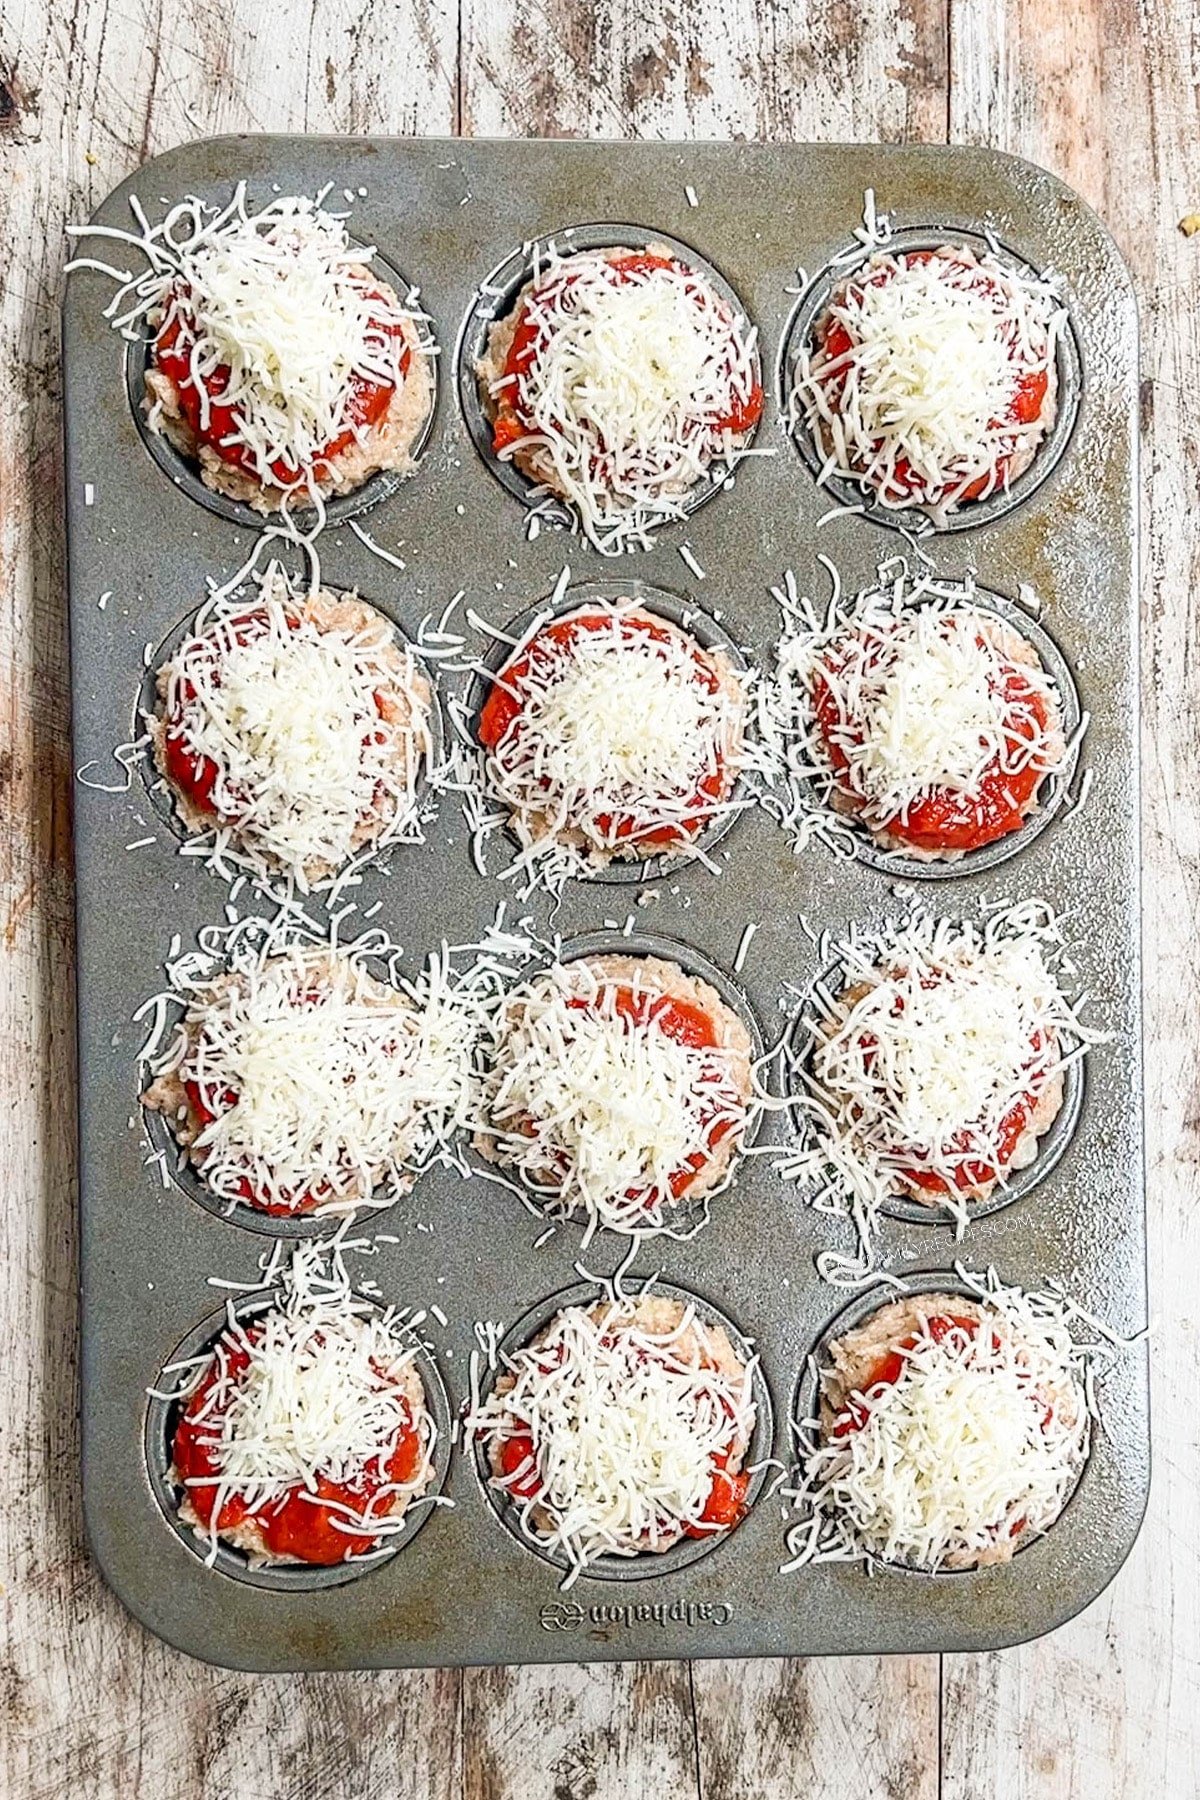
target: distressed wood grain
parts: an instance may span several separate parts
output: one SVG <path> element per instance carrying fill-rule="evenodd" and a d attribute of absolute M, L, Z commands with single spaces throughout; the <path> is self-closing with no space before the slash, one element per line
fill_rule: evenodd
<path fill-rule="evenodd" d="M 663 1795 L 691 1796 L 698 1793 L 694 1734 L 686 1663 L 647 1663 L 464 1671 L 462 1800 L 567 1800 L 660 1800 Z"/>
<path fill-rule="evenodd" d="M 1191 1271 L 1200 1252 L 1200 1084 L 1196 1060 L 1196 994 L 1200 985 L 1198 819 L 1200 748 L 1195 709 L 1200 547 L 1192 528 L 1200 470 L 1200 439 L 1195 398 L 1200 382 L 1200 349 L 1194 324 L 1200 300 L 1200 241 L 1183 238 L 1177 220 L 1200 205 L 1195 149 L 1200 122 L 1195 53 L 1183 10 L 1168 0 L 1106 0 L 1069 10 L 1021 0 L 954 0 L 951 135 L 1020 153 L 1053 168 L 1087 197 L 1113 230 L 1139 285 L 1143 342 L 1143 845 L 1145 864 L 1146 1107 L 1152 1301 L 1157 1327 L 1152 1384 L 1156 1456 L 1150 1508 L 1139 1544 L 1113 1586 L 1081 1618 L 1042 1641 L 998 1656 L 945 1659 L 944 1793 L 947 1800 L 1059 1800 L 1060 1795 L 1101 1800 L 1197 1793 L 1196 1696 L 1200 1682 L 1200 1586 L 1195 1557 L 1178 1547 L 1195 1543 L 1200 1443 L 1194 1394 L 1200 1330 Z"/>
<path fill-rule="evenodd" d="M 1196 1260 L 1199 1099 L 1191 1025 L 1197 983 L 1199 741 L 1185 699 L 1196 692 L 1196 552 L 1183 529 L 1197 494 L 1200 241 L 1180 238 L 1176 218 L 1198 208 L 1196 50 L 1175 0 L 983 0 L 597 0 L 282 0 L 267 13 L 225 0 L 70 0 L 56 6 L 9 0 L 0 31 L 0 547 L 0 1076 L 7 1092 L 0 1137 L 6 1203 L 0 1222 L 0 1428 L 7 1480 L 0 1508 L 4 1652 L 0 1690 L 0 1790 L 15 1797 L 422 1800 L 600 1800 L 668 1794 L 683 1800 L 933 1800 L 1140 1800 L 1195 1792 L 1198 1607 L 1195 1569 L 1172 1548 L 1195 1539 L 1197 1322 L 1186 1273 Z M 1146 344 L 1145 748 L 1152 1253 L 1160 1334 L 1156 1378 L 1160 1449 L 1150 1521 L 1129 1568 L 1084 1617 L 1045 1642 L 989 1658 L 946 1658 L 939 1695 L 935 1660 L 669 1665 L 260 1679 L 230 1675 L 178 1658 L 135 1625 L 102 1587 L 85 1554 L 75 1493 L 75 1251 L 69 749 L 59 481 L 58 311 L 63 228 L 147 156 L 188 138 L 233 130 L 444 131 L 478 134 L 933 139 L 994 143 L 1044 162 L 1081 188 L 1113 226 L 1140 280 Z"/>
<path fill-rule="evenodd" d="M 938 1800 L 938 1695 L 932 1657 L 791 1660 L 694 1664 L 700 1789 L 703 1800 L 915 1800 Z"/>
<path fill-rule="evenodd" d="M 462 130 L 473 135 L 760 139 L 944 138 L 946 126 L 947 0 L 683 0 L 658 7 L 611 0 L 583 7 L 572 0 L 463 0 Z"/>

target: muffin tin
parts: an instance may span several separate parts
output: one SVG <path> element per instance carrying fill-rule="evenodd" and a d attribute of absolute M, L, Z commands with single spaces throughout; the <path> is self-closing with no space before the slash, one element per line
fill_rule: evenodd
<path fill-rule="evenodd" d="M 769 589 L 790 565 L 803 589 L 825 593 L 816 553 L 832 557 L 851 591 L 907 544 L 894 525 L 851 514 L 817 525 L 836 503 L 780 426 L 780 370 L 798 306 L 795 269 L 823 270 L 851 239 L 869 186 L 900 229 L 949 238 L 987 226 L 1033 266 L 1062 274 L 1072 315 L 1070 417 L 1057 460 L 1003 513 L 972 512 L 922 544 L 941 576 L 974 570 L 982 587 L 1010 600 L 1029 582 L 1092 721 L 1079 758 L 1093 785 L 1078 811 L 1063 806 L 1000 867 L 965 866 L 935 884 L 897 886 L 898 871 L 811 848 L 800 857 L 761 809 L 741 814 L 714 850 L 720 876 L 692 860 L 638 882 L 569 882 L 552 927 L 595 948 L 630 949 L 623 928 L 675 941 L 727 973 L 768 1043 L 784 1032 L 822 962 L 798 918 L 837 938 L 852 920 L 875 925 L 914 899 L 977 919 L 986 905 L 1041 894 L 1066 915 L 1091 1019 L 1114 1035 L 1090 1055 L 1078 1121 L 1054 1168 L 1033 1191 L 974 1222 L 960 1251 L 937 1215 L 879 1221 L 880 1264 L 949 1282 L 955 1256 L 1030 1288 L 1054 1278 L 1122 1333 L 1145 1323 L 1139 988 L 1135 478 L 1136 318 L 1128 279 L 1111 240 L 1079 198 L 1042 170 L 980 149 L 536 143 L 243 137 L 184 146 L 162 156 L 108 197 L 97 220 L 124 227 L 132 191 L 154 216 L 180 194 L 219 198 L 244 177 L 255 205 L 275 191 L 353 193 L 350 228 L 417 281 L 445 366 L 421 470 L 373 508 L 365 529 L 407 568 L 382 562 L 335 516 L 319 544 L 324 581 L 359 591 L 411 636 L 455 594 L 502 629 L 551 595 L 565 563 L 575 583 L 642 583 L 701 609 L 754 661 L 768 661 L 780 622 Z M 593 1573 L 560 1592 L 561 1569 L 505 1529 L 460 1438 L 444 1471 L 446 1497 L 397 1549 L 345 1581 L 250 1581 L 205 1563 L 163 1513 L 163 1422 L 146 1390 L 220 1303 L 209 1276 L 255 1287 L 267 1234 L 207 1210 L 153 1160 L 138 1101 L 136 1006 L 161 988 L 168 945 L 224 920 L 229 890 L 179 846 L 135 768 L 127 793 L 77 786 L 84 1502 L 91 1544 L 107 1579 L 139 1619 L 174 1645 L 212 1662 L 260 1670 L 619 1658 L 979 1650 L 1016 1642 L 1064 1621 L 1100 1592 L 1129 1551 L 1146 1501 L 1149 1456 L 1145 1350 L 1119 1356 L 1100 1383 L 1104 1422 L 1076 1495 L 1056 1529 L 1005 1567 L 934 1579 L 832 1564 L 779 1575 L 787 1554 L 781 1500 L 764 1493 L 739 1529 L 692 1560 Z M 578 539 L 545 527 L 528 542 L 521 503 L 489 465 L 463 360 L 489 270 L 518 281 L 525 243 L 575 226 L 575 242 L 675 240 L 719 272 L 758 326 L 769 391 L 755 458 L 647 551 L 606 561 Z M 74 759 L 88 783 L 121 784 L 115 763 L 150 659 L 250 552 L 256 527 L 222 515 L 149 451 L 130 401 L 130 351 L 101 317 L 112 283 L 84 270 L 69 278 L 64 324 Z M 362 1217 L 376 1254 L 348 1262 L 393 1305 L 444 1310 L 421 1327 L 455 1413 L 467 1399 L 475 1322 L 538 1320 L 578 1282 L 579 1225 L 563 1224 L 536 1250 L 546 1226 L 502 1188 L 436 1168 L 391 1210 Z M 789 1413 L 809 1356 L 847 1302 L 814 1273 L 819 1250 L 853 1248 L 849 1225 L 815 1212 L 756 1154 L 692 1238 L 644 1243 L 635 1270 L 694 1293 L 760 1350 L 772 1455 L 790 1459 Z M 502 900 L 546 929 L 551 900 L 514 901 L 499 833 L 479 875 L 455 796 L 444 796 L 423 847 L 396 847 L 348 897 L 402 941 L 413 972 L 438 942 L 472 942 Z M 590 1276 L 611 1275 L 628 1240 L 598 1235 L 583 1259 Z M 441 699 L 469 704 L 471 677 L 433 668 Z M 788 1137 L 786 1117 L 767 1117 L 758 1148 Z M 747 921 L 758 925 L 740 974 L 732 971 Z M 486 661 L 493 642 L 467 629 L 469 654 Z"/>

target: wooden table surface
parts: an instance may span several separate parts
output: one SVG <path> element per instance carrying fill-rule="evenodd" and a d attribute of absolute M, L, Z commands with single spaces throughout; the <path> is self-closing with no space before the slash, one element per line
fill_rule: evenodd
<path fill-rule="evenodd" d="M 680 0 L 277 0 L 269 7 L 223 0 L 6 0 L 0 32 L 0 742 L 0 985 L 3 1487 L 0 1503 L 0 1567 L 5 1617 L 3 1794 L 14 1800 L 266 1800 L 271 1799 L 504 1800 L 875 1800 L 1192 1800 L 1200 1739 L 1196 1266 L 1200 1255 L 1200 1059 L 1196 1054 L 1200 877 L 1200 623 L 1196 610 L 1200 243 L 1179 233 L 1179 217 L 1200 210 L 1198 44 L 1189 0 Z M 1083 192 L 1112 228 L 1138 280 L 1142 307 L 1145 536 L 1143 598 L 1147 1076 L 1157 1455 L 1149 1520 L 1125 1571 L 1083 1616 L 1047 1640 L 998 1655 L 253 1678 L 188 1662 L 139 1628 L 101 1584 L 82 1545 L 76 1449 L 76 1266 L 70 755 L 62 542 L 58 340 L 64 229 L 146 158 L 186 139 L 236 130 L 795 139 L 921 139 L 992 145 L 1042 162 Z"/>

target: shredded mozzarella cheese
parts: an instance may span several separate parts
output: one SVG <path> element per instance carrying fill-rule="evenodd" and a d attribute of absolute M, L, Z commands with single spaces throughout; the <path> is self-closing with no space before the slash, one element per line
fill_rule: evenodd
<path fill-rule="evenodd" d="M 647 544 L 653 527 L 686 514 L 689 492 L 717 465 L 728 475 L 744 450 L 748 432 L 731 429 L 758 387 L 756 334 L 698 272 L 672 260 L 670 266 L 620 270 L 611 259 L 621 252 L 551 253 L 519 304 L 519 319 L 535 329 L 530 359 L 513 377 L 494 376 L 490 398 L 512 405 L 529 430 L 503 452 L 534 451 L 546 483 L 568 500 L 593 546 L 608 554 Z"/>
<path fill-rule="evenodd" d="M 728 661 L 704 650 L 685 633 L 631 605 L 591 603 L 552 623 L 601 618 L 607 623 L 556 642 L 538 631 L 495 680 L 502 691 L 514 661 L 523 665 L 516 691 L 523 705 L 485 761 L 491 796 L 506 808 L 523 850 L 552 864 L 555 884 L 616 856 L 686 849 L 695 836 L 729 810 L 728 797 L 738 771 L 745 697 Z"/>
<path fill-rule="evenodd" d="M 795 367 L 791 412 L 813 432 L 825 459 L 822 480 L 835 474 L 856 484 L 887 508 L 924 507 L 939 518 L 966 497 L 981 498 L 1006 485 L 1030 460 L 1054 418 L 1054 348 L 1067 319 L 1056 284 L 1022 273 L 991 251 L 978 256 L 968 247 L 947 245 L 928 258 L 911 252 L 877 252 L 839 286 L 821 320 L 844 329 L 851 347 L 831 356 L 822 340 L 802 346 Z M 1012 416 L 1020 382 L 1028 376 L 1046 376 L 1046 396 L 1036 417 L 1024 421 Z"/>
<path fill-rule="evenodd" d="M 920 1296 L 916 1322 L 895 1334 L 903 1368 L 896 1381 L 870 1383 L 848 1395 L 836 1368 L 821 1371 L 822 1418 L 803 1425 L 801 1480 L 792 1497 L 803 1518 L 789 1534 L 793 1568 L 824 1560 L 879 1560 L 929 1571 L 1006 1560 L 1017 1547 L 1048 1530 L 1062 1511 L 1087 1457 L 1090 1430 L 1085 1357 L 1068 1330 L 1069 1307 L 1056 1298 L 1003 1287 L 994 1279 L 975 1282 L 982 1306 L 950 1295 Z M 974 1332 L 956 1324 L 934 1336 L 927 1319 L 963 1312 L 979 1321 Z"/>
<path fill-rule="evenodd" d="M 760 705 L 760 720 L 784 773 L 790 802 L 784 821 L 801 841 L 838 825 L 829 808 L 842 798 L 870 831 L 881 834 L 939 792 L 980 799 L 984 775 L 1015 775 L 1032 768 L 1047 778 L 1063 774 L 1079 741 L 1064 741 L 1062 698 L 1026 639 L 994 614 L 976 604 L 973 581 L 949 582 L 924 574 L 914 579 L 905 566 L 844 604 L 837 598 L 820 617 L 811 602 L 783 594 L 785 619 L 772 682 Z M 833 703 L 833 727 L 817 715 L 818 686 Z M 835 766 L 834 747 L 847 766 Z"/>
<path fill-rule="evenodd" d="M 519 1486 L 520 1527 L 534 1540 L 560 1550 L 572 1566 L 568 1583 L 601 1555 L 629 1556 L 665 1550 L 700 1523 L 718 1465 L 737 1471 L 754 1428 L 753 1363 L 741 1364 L 721 1331 L 721 1347 L 694 1307 L 642 1295 L 638 1301 L 616 1299 L 563 1309 L 529 1345 L 502 1359 L 502 1377 L 468 1421 L 468 1430 L 491 1448 L 518 1434 L 533 1438 L 533 1461 L 507 1476 L 493 1472 L 493 1486 L 504 1496 Z"/>
<path fill-rule="evenodd" d="M 750 1085 L 747 1052 L 739 1047 L 695 1047 L 670 1036 L 655 1019 L 671 995 L 650 972 L 620 977 L 606 973 L 604 959 L 581 959 L 554 968 L 513 991 L 498 1014 L 483 1101 L 487 1124 L 479 1147 L 515 1172 L 555 1215 L 586 1214 L 589 1237 L 598 1224 L 622 1233 L 666 1230 L 670 1209 L 688 1192 L 713 1191 L 712 1166 L 716 1156 L 727 1166 L 742 1143 L 749 1113 Z M 633 1018 L 615 1004 L 620 985 L 647 1003 L 644 1017 Z"/>
<path fill-rule="evenodd" d="M 215 976 L 209 956 L 187 959 L 166 999 L 182 1016 L 164 1051 L 155 1053 L 160 1020 L 145 1052 L 155 1078 L 145 1102 L 166 1115 L 212 1192 L 222 1200 L 327 1214 L 388 1205 L 412 1186 L 416 1172 L 434 1160 L 450 1160 L 452 1135 L 474 1121 L 474 1056 L 488 1006 L 494 1007 L 495 979 L 485 967 L 456 978 L 444 959 L 433 958 L 418 980 L 390 987 L 368 973 L 365 958 L 382 952 L 372 938 L 345 950 L 298 933 L 269 932 L 261 942 L 240 924 L 233 929 L 233 948 Z M 198 1117 L 188 1083 L 199 1093 L 211 1120 Z"/>
<path fill-rule="evenodd" d="M 283 871 L 292 875 L 301 892 L 328 882 L 350 857 L 364 848 L 422 840 L 416 783 L 432 755 L 429 683 L 386 619 L 356 599 L 319 592 L 304 599 L 294 593 L 278 563 L 266 570 L 257 602 L 207 609 L 158 676 L 162 721 L 150 720 L 151 732 L 178 740 L 193 759 L 205 759 L 216 770 L 210 798 L 217 820 L 207 843 L 207 857 L 217 869 L 247 868 L 262 878 Z M 191 821 L 200 826 L 206 816 L 191 808 Z"/>

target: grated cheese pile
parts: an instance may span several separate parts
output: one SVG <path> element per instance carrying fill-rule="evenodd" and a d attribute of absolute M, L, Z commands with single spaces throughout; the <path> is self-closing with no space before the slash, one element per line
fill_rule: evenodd
<path fill-rule="evenodd" d="M 1038 661 L 1014 660 L 1015 630 L 974 602 L 974 583 L 910 577 L 905 568 L 888 582 L 866 588 L 848 605 L 832 605 L 823 619 L 798 602 L 779 642 L 771 705 L 773 738 L 783 752 L 797 820 L 812 808 L 803 790 L 815 786 L 817 804 L 825 807 L 839 790 L 851 798 L 865 825 L 882 832 L 940 791 L 979 797 L 985 773 L 1016 774 L 1032 767 L 1049 776 L 1062 772 L 1074 747 L 1065 744 L 1061 731 L 1062 705 L 1056 687 Z M 836 721 L 828 738 L 815 709 L 816 683 L 821 682 L 835 701 Z M 849 766 L 834 769 L 830 738 Z M 1017 677 L 1022 692 L 1014 697 L 1007 690 Z M 1040 722 L 1035 699 L 1044 705 L 1046 724 Z"/>
<path fill-rule="evenodd" d="M 390 1457 L 401 1434 L 416 1427 L 421 1450 L 413 1476 L 404 1483 L 383 1483 L 359 1508 L 339 1507 L 333 1524 L 346 1533 L 348 1557 L 359 1539 L 381 1539 L 402 1529 L 401 1506 L 430 1483 L 436 1428 L 423 1404 L 414 1409 L 409 1395 L 421 1380 L 412 1366 L 415 1350 L 411 1330 L 391 1308 L 386 1313 L 354 1294 L 339 1251 L 305 1243 L 278 1277 L 278 1296 L 268 1308 L 240 1317 L 230 1304 L 227 1325 L 211 1354 L 184 1385 L 184 1394 L 199 1387 L 215 1369 L 216 1375 L 193 1418 L 207 1429 L 199 1439 L 218 1467 L 215 1476 L 190 1478 L 187 1487 L 212 1486 L 217 1490 L 209 1527 L 211 1563 L 218 1551 L 218 1520 L 226 1501 L 237 1496 L 255 1513 L 300 1487 L 316 1497 L 319 1479 L 352 1486 Z M 245 1367 L 230 1370 L 230 1354 L 247 1356 Z"/>
<path fill-rule="evenodd" d="M 518 374 L 493 380 L 491 396 L 509 401 L 529 424 L 529 433 L 504 451 L 535 450 L 595 547 L 608 554 L 647 544 L 653 527 L 686 514 L 686 494 L 718 463 L 727 474 L 738 459 L 746 436 L 722 424 L 748 403 L 757 384 L 757 335 L 696 270 L 680 265 L 619 272 L 604 252 L 582 252 L 562 258 L 553 252 L 536 273 L 521 316 L 537 328 L 530 362 Z"/>
<path fill-rule="evenodd" d="M 797 1033 L 797 1105 L 806 1122 L 807 1140 L 789 1164 L 789 1173 L 814 1187 L 816 1204 L 855 1217 L 866 1255 L 873 1216 L 884 1201 L 913 1187 L 913 1172 L 937 1176 L 947 1187 L 935 1197 L 954 1214 L 960 1236 L 969 1219 L 968 1200 L 1005 1183 L 1015 1146 L 1005 1147 L 1005 1123 L 1018 1103 L 1026 1106 L 1026 1127 L 1039 1100 L 1051 1095 L 1064 1068 L 1104 1035 L 1085 1026 L 1057 979 L 1065 961 L 1059 921 L 1044 902 L 1032 901 L 991 916 L 983 925 L 915 913 L 904 925 L 890 924 L 875 932 L 854 932 L 836 947 L 836 996 L 819 982 Z M 975 1164 L 995 1173 L 983 1181 Z"/>
<path fill-rule="evenodd" d="M 578 843 L 575 873 L 669 830 L 682 844 L 727 808 L 723 798 L 702 798 L 701 784 L 719 777 L 726 794 L 735 776 L 741 736 L 743 693 L 724 660 L 716 662 L 683 632 L 649 619 L 637 606 L 594 603 L 562 617 L 608 617 L 605 628 L 580 631 L 564 643 L 535 635 L 519 658 L 528 663 L 517 688 L 524 705 L 485 762 L 492 795 L 507 808 L 526 851 L 540 845 L 561 856 L 564 835 Z"/>
<path fill-rule="evenodd" d="M 967 246 L 945 246 L 927 261 L 903 252 L 878 252 L 836 290 L 824 317 L 842 325 L 852 340 L 850 350 L 831 358 L 822 347 L 802 346 L 795 369 L 791 411 L 813 431 L 826 459 L 821 480 L 835 474 L 856 483 L 889 509 L 921 505 L 939 517 L 966 497 L 980 498 L 1009 482 L 1012 464 L 1026 466 L 1052 419 L 1055 344 L 1067 319 L 1055 284 L 1018 271 L 991 251 L 977 257 Z M 1010 415 L 1022 377 L 1044 373 L 1050 378 L 1047 399 L 1038 418 L 1022 424 Z"/>
<path fill-rule="evenodd" d="M 218 369 L 230 372 L 219 402 L 236 414 L 227 440 L 244 450 L 254 475 L 264 487 L 280 488 L 302 503 L 318 503 L 322 450 L 347 430 L 361 443 L 366 433 L 348 412 L 356 379 L 401 388 L 407 332 L 416 318 L 367 268 L 375 250 L 351 246 L 343 219 L 324 210 L 317 199 L 282 195 L 252 215 L 246 209 L 245 183 L 239 183 L 229 204 L 218 210 L 191 196 L 176 205 L 152 228 L 135 202 L 140 233 L 88 226 L 77 233 L 128 242 L 143 253 L 150 267 L 138 277 L 110 270 L 123 279 L 105 314 L 132 341 L 143 321 L 159 332 L 177 322 L 189 355 L 205 430 L 211 417 L 206 385 Z"/>
<path fill-rule="evenodd" d="M 1068 1307 L 1049 1296 L 1028 1296 L 995 1283 L 983 1290 L 982 1323 L 973 1334 L 956 1325 L 937 1341 L 925 1321 L 899 1335 L 914 1340 L 898 1380 L 857 1391 L 834 1419 L 826 1399 L 822 1425 L 809 1420 L 801 1435 L 806 1447 L 794 1503 L 805 1516 L 790 1532 L 791 1568 L 819 1561 L 873 1559 L 928 1570 L 1007 1560 L 1013 1549 L 1048 1530 L 1061 1513 L 1087 1457 L 1090 1429 L 1082 1356 L 1067 1328 Z M 839 1378 L 825 1371 L 822 1394 Z M 858 1429 L 846 1429 L 847 1422 L 866 1415 Z"/>
<path fill-rule="evenodd" d="M 642 1298 L 564 1308 L 531 1343 L 503 1360 L 506 1373 L 468 1419 L 468 1431 L 492 1444 L 521 1433 L 533 1436 L 537 1492 L 515 1500 L 526 1535 L 561 1551 L 572 1565 L 571 1579 L 602 1555 L 628 1556 L 667 1549 L 699 1522 L 711 1490 L 717 1457 L 733 1448 L 741 1457 L 754 1429 L 753 1364 L 740 1365 L 738 1375 L 714 1366 L 708 1347 L 710 1331 L 692 1306 Z M 515 1484 L 528 1485 L 531 1468 L 524 1464 L 510 1476 L 493 1476 L 493 1486 L 503 1494 Z"/>
<path fill-rule="evenodd" d="M 416 1172 L 433 1160 L 449 1160 L 453 1133 L 474 1119 L 474 1057 L 486 1008 L 482 982 L 454 977 L 443 960 L 433 958 L 417 981 L 388 986 L 368 973 L 366 956 L 387 953 L 369 936 L 348 950 L 302 936 L 270 932 L 261 944 L 249 933 L 238 938 L 222 972 L 214 976 L 205 968 L 176 970 L 175 987 L 164 999 L 184 1013 L 163 1053 L 155 1055 L 155 1032 L 144 1053 L 156 1078 L 146 1102 L 169 1115 L 192 1116 L 182 1083 L 194 1082 L 214 1118 L 200 1128 L 189 1147 L 209 1189 L 231 1206 L 243 1198 L 246 1182 L 259 1205 L 327 1214 L 390 1204 L 411 1186 Z"/>
<path fill-rule="evenodd" d="M 482 1097 L 487 1126 L 481 1145 L 548 1201 L 548 1210 L 563 1215 L 586 1214 L 589 1237 L 597 1225 L 628 1234 L 664 1230 L 675 1199 L 670 1179 L 697 1157 L 703 1164 L 740 1147 L 747 1123 L 745 1056 L 732 1049 L 692 1047 L 666 1034 L 652 1014 L 642 1023 L 617 1010 L 616 991 L 621 984 L 655 1000 L 661 992 L 649 976 L 610 978 L 581 959 L 554 968 L 512 991 L 496 1018 L 493 1051 Z M 706 1179 L 703 1165 L 688 1186 L 695 1191 Z"/>
<path fill-rule="evenodd" d="M 387 620 L 350 596 L 342 603 L 324 591 L 303 599 L 293 593 L 281 568 L 275 563 L 265 573 L 257 603 L 204 612 L 158 678 L 165 726 L 197 758 L 207 758 L 218 770 L 210 800 L 219 817 L 208 856 L 220 869 L 231 861 L 264 876 L 283 868 L 303 892 L 329 879 L 354 853 L 368 844 L 377 849 L 398 841 L 422 841 L 416 792 L 421 769 L 431 762 L 430 690 L 409 649 L 399 643 Z"/>

